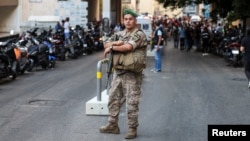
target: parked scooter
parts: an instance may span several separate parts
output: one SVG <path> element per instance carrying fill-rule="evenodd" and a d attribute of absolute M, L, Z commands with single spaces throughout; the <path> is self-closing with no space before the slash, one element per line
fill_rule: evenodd
<path fill-rule="evenodd" d="M 44 40 L 42 43 L 42 44 L 47 46 L 48 50 L 48 57 L 49 63 L 48 68 L 54 68 L 56 64 L 56 58 L 53 45 L 49 40 Z"/>
<path fill-rule="evenodd" d="M 94 41 L 92 36 L 91 35 L 89 31 L 85 31 L 87 32 L 84 32 L 83 42 L 84 54 L 89 55 L 87 54 L 92 54 L 94 49 L 93 50 L 94 45 Z"/>
<path fill-rule="evenodd" d="M 63 30 L 59 29 L 61 30 L 55 31 L 52 33 L 52 39 L 50 39 L 51 43 L 52 43 L 55 50 L 54 51 L 55 55 L 59 60 L 64 61 L 65 59 L 65 54 L 64 39 L 64 35 Z"/>
<path fill-rule="evenodd" d="M 23 40 L 18 41 L 15 45 L 15 51 L 17 58 L 16 56 L 18 63 L 18 69 L 17 69 L 20 74 L 24 74 L 24 73 L 28 68 L 30 64 L 30 62 L 28 56 L 28 49 L 23 42 L 26 42 Z"/>
<path fill-rule="evenodd" d="M 34 38 L 29 39 L 31 40 L 33 44 L 29 47 L 28 48 L 28 56 L 31 64 L 30 65 L 28 69 L 28 71 L 33 71 L 31 70 L 35 67 L 41 66 L 43 69 L 47 69 L 49 65 L 49 52 L 48 48 L 45 44 L 41 44 Z"/>
<path fill-rule="evenodd" d="M 83 55 L 84 50 L 83 45 L 83 39 L 82 41 L 84 31 L 83 30 L 78 24 L 73 31 L 72 34 L 72 45 L 74 49 L 75 54 L 76 56 L 80 56 Z"/>
<path fill-rule="evenodd" d="M 16 57 L 15 51 L 15 47 L 16 46 L 12 45 L 13 40 L 7 40 L 9 41 L 1 42 L 0 43 L 0 79 L 9 77 L 14 80 L 17 76 L 17 69 L 18 63 Z"/>
<path fill-rule="evenodd" d="M 226 62 L 227 60 L 229 64 L 227 65 L 231 65 L 235 67 L 238 67 L 243 65 L 243 55 L 241 51 L 240 52 L 240 48 L 239 37 L 231 37 L 230 43 L 228 43 L 225 47 L 226 51 L 225 52 L 224 58 L 225 56 Z"/>
<path fill-rule="evenodd" d="M 222 46 L 225 44 L 222 44 L 226 42 L 225 41 L 227 40 L 223 41 L 223 36 L 220 34 L 218 34 L 214 33 L 214 35 L 211 41 L 211 47 L 212 51 L 215 55 L 222 56 L 223 54 L 223 50 Z"/>
<path fill-rule="evenodd" d="M 99 51 L 104 49 L 104 45 L 101 37 L 99 33 L 97 32 L 93 32 L 92 34 L 94 42 L 94 47 L 95 51 Z"/>
<path fill-rule="evenodd" d="M 41 44 L 46 45 L 48 49 L 48 57 L 49 63 L 48 68 L 54 68 L 56 64 L 56 61 L 55 48 L 53 45 L 52 40 L 53 42 L 52 35 L 52 28 L 50 27 L 48 31 L 44 30 L 43 33 L 42 39 L 40 40 L 42 40 Z"/>

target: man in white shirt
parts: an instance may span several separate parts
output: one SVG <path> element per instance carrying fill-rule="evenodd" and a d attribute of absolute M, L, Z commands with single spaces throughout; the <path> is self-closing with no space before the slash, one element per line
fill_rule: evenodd
<path fill-rule="evenodd" d="M 69 20 L 70 20 L 68 16 L 65 20 L 64 27 L 65 43 L 65 45 L 67 45 L 71 43 L 70 40 L 70 25 Z"/>

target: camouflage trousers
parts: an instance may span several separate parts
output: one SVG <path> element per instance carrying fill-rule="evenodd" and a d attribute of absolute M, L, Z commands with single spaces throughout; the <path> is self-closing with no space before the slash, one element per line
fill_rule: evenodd
<path fill-rule="evenodd" d="M 109 100 L 108 104 L 109 114 L 109 119 L 108 119 L 110 123 L 118 123 L 118 121 L 121 105 L 122 107 L 121 99 L 125 98 L 127 116 L 128 120 L 128 126 L 131 127 L 138 127 L 139 123 L 138 122 L 139 102 L 141 93 L 142 75 L 143 74 L 139 73 L 126 72 L 126 73 L 118 75 L 114 75 L 114 76 L 109 93 Z"/>

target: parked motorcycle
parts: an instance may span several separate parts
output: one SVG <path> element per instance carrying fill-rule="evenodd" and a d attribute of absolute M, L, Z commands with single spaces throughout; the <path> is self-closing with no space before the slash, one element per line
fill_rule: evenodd
<path fill-rule="evenodd" d="M 72 45 L 74 49 L 75 54 L 76 56 L 80 56 L 83 55 L 84 50 L 83 45 L 83 32 L 84 32 L 82 28 L 81 28 L 78 24 L 74 30 L 72 37 Z"/>
<path fill-rule="evenodd" d="M 223 42 L 223 36 L 220 34 L 214 34 L 214 35 L 211 41 L 211 47 L 212 51 L 215 55 L 222 56 L 223 54 L 223 47 L 221 47 L 225 44 L 222 44 L 226 42 Z"/>
<path fill-rule="evenodd" d="M 47 46 L 48 50 L 48 57 L 49 63 L 48 68 L 54 68 L 56 64 L 56 61 L 55 48 L 53 45 L 52 40 L 53 42 L 52 35 L 52 30 L 51 26 L 48 30 L 44 30 L 42 34 L 41 43 L 42 44 Z"/>
<path fill-rule="evenodd" d="M 64 39 L 64 35 L 63 30 L 59 29 L 61 30 L 55 31 L 53 31 L 52 35 L 52 39 L 50 39 L 50 40 L 54 47 L 55 51 L 54 50 L 55 55 L 59 60 L 64 61 L 65 59 L 65 54 Z"/>
<path fill-rule="evenodd" d="M 226 50 L 224 54 L 225 54 L 224 57 L 229 64 L 227 65 L 231 65 L 235 67 L 238 67 L 243 65 L 243 55 L 241 51 L 240 52 L 240 48 L 239 37 L 231 37 L 230 43 L 229 43 L 225 46 L 225 50 Z"/>
<path fill-rule="evenodd" d="M 28 48 L 28 56 L 31 64 L 30 65 L 28 69 L 28 71 L 33 71 L 31 70 L 35 67 L 41 66 L 43 69 L 47 69 L 49 65 L 49 52 L 48 48 L 45 44 L 41 44 L 34 38 L 29 39 L 32 40 L 33 43 L 34 44 L 29 47 Z"/>
<path fill-rule="evenodd" d="M 15 53 L 19 55 L 17 56 L 18 66 L 18 71 L 20 74 L 24 74 L 24 73 L 28 68 L 30 64 L 30 62 L 28 56 L 28 48 L 24 45 L 23 45 L 25 41 L 22 40 L 18 41 L 15 45 Z"/>
<path fill-rule="evenodd" d="M 11 40 L 7 40 L 9 41 L 1 42 L 0 43 L 0 79 L 9 77 L 14 80 L 17 76 L 17 71 L 18 63 L 16 57 L 15 50 L 15 46 L 13 45 L 12 44 L 13 41 Z"/>
<path fill-rule="evenodd" d="M 93 32 L 92 37 L 93 35 L 94 45 L 94 49 L 97 51 L 99 51 L 103 49 L 104 47 L 104 45 L 101 37 L 99 33 L 95 32 Z"/>
<path fill-rule="evenodd" d="M 48 57 L 49 63 L 48 68 L 54 68 L 56 64 L 56 58 L 53 45 L 50 41 L 49 43 L 49 40 L 46 40 L 42 42 L 42 44 L 47 46 L 48 50 Z"/>
<path fill-rule="evenodd" d="M 93 50 L 94 45 L 94 41 L 92 36 L 91 35 L 89 31 L 85 32 L 84 33 L 83 41 L 84 53 L 88 55 L 88 54 L 92 54 L 94 49 Z"/>

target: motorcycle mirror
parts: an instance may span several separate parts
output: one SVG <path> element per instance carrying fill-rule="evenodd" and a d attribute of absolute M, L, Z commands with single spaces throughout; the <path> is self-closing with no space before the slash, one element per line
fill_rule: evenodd
<path fill-rule="evenodd" d="M 104 33 L 105 34 L 109 33 L 110 29 L 110 22 L 108 18 L 103 18 L 102 23 L 102 29 Z"/>

